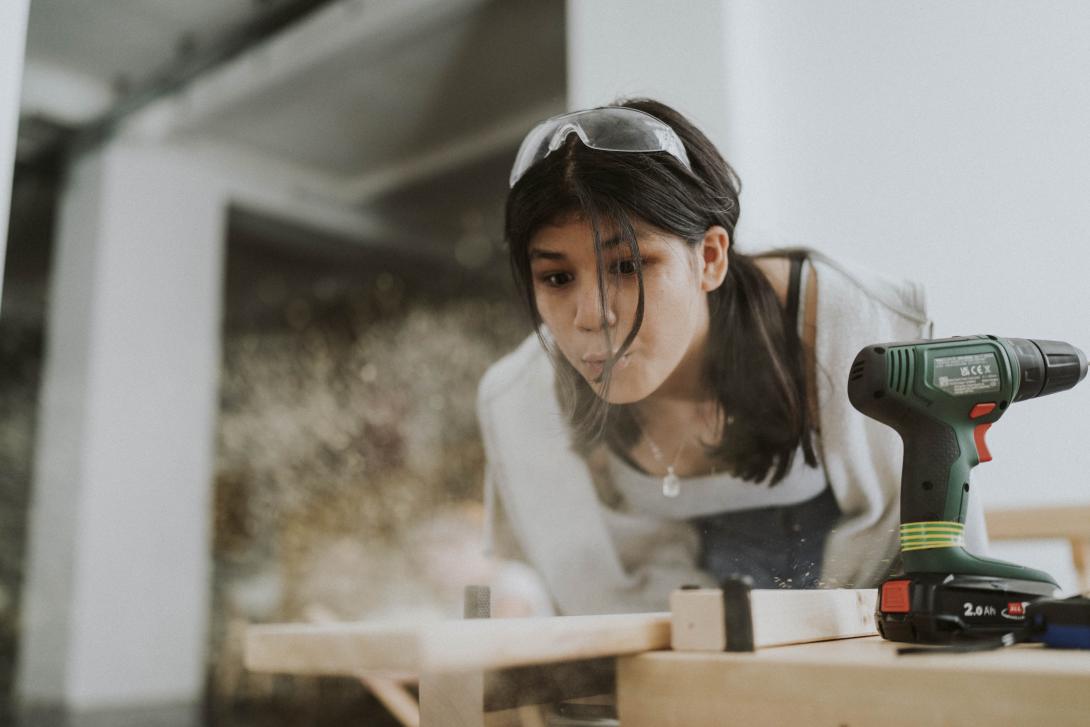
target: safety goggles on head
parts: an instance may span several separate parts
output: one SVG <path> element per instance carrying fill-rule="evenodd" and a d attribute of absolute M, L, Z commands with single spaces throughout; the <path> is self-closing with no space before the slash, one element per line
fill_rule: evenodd
<path fill-rule="evenodd" d="M 672 128 L 657 118 L 639 110 L 621 107 L 604 107 L 563 114 L 543 121 L 528 133 L 521 145 L 512 168 L 509 183 L 512 188 L 529 168 L 560 147 L 570 133 L 575 133 L 586 147 L 602 151 L 629 152 L 667 152 L 680 161 L 691 173 L 692 169 L 683 144 Z"/>

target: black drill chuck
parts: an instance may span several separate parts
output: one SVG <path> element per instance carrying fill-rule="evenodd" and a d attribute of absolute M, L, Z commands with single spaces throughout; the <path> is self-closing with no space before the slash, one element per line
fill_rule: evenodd
<path fill-rule="evenodd" d="M 1020 401 L 1071 389 L 1086 377 L 1088 369 L 1088 362 L 1086 353 L 1066 342 L 1030 339 L 1007 338 L 1006 340 L 1015 349 L 1021 374 L 1018 391 L 1013 401 Z"/>

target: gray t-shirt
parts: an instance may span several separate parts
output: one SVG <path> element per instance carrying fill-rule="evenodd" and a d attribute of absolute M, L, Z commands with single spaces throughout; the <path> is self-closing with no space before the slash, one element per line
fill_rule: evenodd
<path fill-rule="evenodd" d="M 724 473 L 682 479 L 679 495 L 670 499 L 662 494 L 662 477 L 645 473 L 616 453 L 609 453 L 609 468 L 614 488 L 623 499 L 621 506 L 633 512 L 665 520 L 687 520 L 694 526 L 700 538 L 699 566 L 716 581 L 739 575 L 749 576 L 756 588 L 815 588 L 821 586 L 820 577 L 825 540 L 841 515 L 832 491 L 827 485 L 823 466 L 811 467 L 805 463 L 801 445 L 786 476 L 777 484 L 747 482 Z"/>
<path fill-rule="evenodd" d="M 688 520 L 722 513 L 798 504 L 817 497 L 826 487 L 826 478 L 821 464 L 816 468 L 806 465 L 800 445 L 789 471 L 782 480 L 773 487 L 769 487 L 767 481 L 760 483 L 742 480 L 727 473 L 715 473 L 702 476 L 681 478 L 680 491 L 676 497 L 665 497 L 662 491 L 662 476 L 647 474 L 623 457 L 609 449 L 608 456 L 610 477 L 615 490 L 630 511 L 670 520 Z"/>

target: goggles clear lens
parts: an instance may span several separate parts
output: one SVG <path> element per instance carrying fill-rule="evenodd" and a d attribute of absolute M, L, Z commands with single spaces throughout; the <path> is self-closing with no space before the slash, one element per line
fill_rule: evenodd
<path fill-rule="evenodd" d="M 605 107 L 563 114 L 543 121 L 528 133 L 520 147 L 510 174 L 509 184 L 512 188 L 529 168 L 560 147 L 571 133 L 575 133 L 586 147 L 602 151 L 629 152 L 668 152 L 692 172 L 691 166 L 683 144 L 672 128 L 654 116 L 634 109 L 619 107 Z"/>

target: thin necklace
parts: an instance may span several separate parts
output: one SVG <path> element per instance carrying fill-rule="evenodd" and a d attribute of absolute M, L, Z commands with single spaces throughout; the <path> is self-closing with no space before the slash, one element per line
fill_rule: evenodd
<path fill-rule="evenodd" d="M 661 450 L 649 435 L 646 429 L 642 429 L 642 434 L 647 441 L 656 460 L 661 466 L 666 466 L 667 472 L 662 481 L 662 493 L 665 498 L 676 498 L 681 493 L 681 480 L 677 475 L 675 469 L 676 464 L 689 441 L 684 438 L 678 449 L 671 464 L 667 464 Z M 733 424 L 734 416 L 726 416 L 726 425 Z"/>
<path fill-rule="evenodd" d="M 679 458 L 687 443 L 687 440 L 683 440 L 676 453 L 672 463 L 667 465 L 664 458 L 661 450 L 648 434 L 645 430 L 643 434 L 647 441 L 652 451 L 653 455 L 660 465 L 665 465 L 668 471 L 662 480 L 662 493 L 664 497 L 671 498 L 675 498 L 681 493 L 681 481 L 675 471 L 675 466 Z"/>

